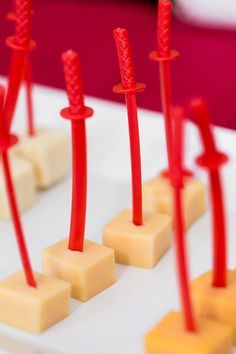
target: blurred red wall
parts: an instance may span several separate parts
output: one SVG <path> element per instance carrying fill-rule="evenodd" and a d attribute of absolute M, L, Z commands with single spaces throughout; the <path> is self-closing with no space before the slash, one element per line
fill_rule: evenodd
<path fill-rule="evenodd" d="M 114 100 L 123 100 L 123 97 L 112 94 L 112 86 L 120 81 L 116 55 L 112 32 L 115 27 L 126 27 L 129 31 L 130 39 L 132 44 L 137 80 L 145 82 L 147 86 L 146 92 L 138 96 L 139 105 L 147 108 L 160 110 L 160 98 L 158 69 L 156 65 L 148 59 L 148 54 L 155 46 L 156 14 L 156 6 L 146 1 L 137 1 L 73 0 L 32 0 L 35 12 L 33 24 L 33 37 L 37 42 L 38 48 L 33 55 L 34 78 L 36 82 L 58 87 L 64 87 L 63 73 L 60 58 L 61 52 L 70 48 L 78 50 L 80 54 L 86 92 L 91 95 Z M 236 58 L 236 31 L 202 29 L 188 25 L 174 19 L 172 41 L 173 47 L 181 51 L 181 58 L 172 65 L 173 95 L 174 103 L 181 103 L 186 101 L 190 95 L 202 95 L 208 99 L 212 112 L 213 120 L 216 124 L 236 129 L 236 105 L 235 92 L 236 72 L 235 68 Z M 5 22 L 5 14 L 9 9 L 11 1 L 1 0 L 0 9 L 0 74 L 7 74 L 9 64 L 10 50 L 6 48 L 4 43 L 7 35 L 13 32 L 13 24 Z"/>

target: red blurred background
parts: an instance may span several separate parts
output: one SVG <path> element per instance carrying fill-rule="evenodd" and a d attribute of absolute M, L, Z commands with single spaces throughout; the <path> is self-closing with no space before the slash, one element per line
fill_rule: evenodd
<path fill-rule="evenodd" d="M 60 57 L 61 52 L 67 49 L 73 49 L 78 50 L 80 54 L 86 93 L 95 96 L 118 101 L 124 99 L 112 93 L 112 86 L 120 81 L 112 30 L 116 27 L 124 27 L 128 29 L 132 46 L 137 80 L 147 83 L 147 91 L 138 97 L 139 106 L 155 110 L 160 110 L 160 98 L 158 69 L 156 65 L 148 59 L 148 54 L 155 46 L 156 18 L 156 2 L 140 1 L 70 0 L 33 0 L 33 5 L 35 12 L 33 23 L 33 36 L 39 46 L 33 55 L 34 80 L 39 83 L 64 88 L 63 72 Z M 207 99 L 210 105 L 214 123 L 231 128 L 236 128 L 236 101 L 235 92 L 236 72 L 235 68 L 236 58 L 236 30 L 206 29 L 183 23 L 179 20 L 173 19 L 172 46 L 180 51 L 182 57 L 172 65 L 173 97 L 174 103 L 183 103 L 192 95 L 202 95 Z M 5 75 L 8 71 L 10 51 L 5 45 L 5 37 L 13 32 L 13 25 L 5 21 L 5 15 L 11 7 L 11 0 L 1 0 L 0 11 L 0 22 L 1 26 L 0 35 L 0 73 Z"/>

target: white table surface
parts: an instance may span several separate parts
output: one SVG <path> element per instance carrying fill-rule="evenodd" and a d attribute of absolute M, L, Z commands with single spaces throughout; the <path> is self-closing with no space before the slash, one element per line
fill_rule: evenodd
<path fill-rule="evenodd" d="M 0 353 L 35 354 L 54 354 L 58 353 L 83 354 L 144 354 L 143 335 L 171 309 L 178 309 L 179 305 L 175 273 L 175 263 L 171 249 L 153 270 L 148 270 L 120 265 L 116 265 L 118 278 L 116 284 L 86 303 L 71 300 L 71 315 L 41 335 L 34 335 L 0 324 Z M 95 241 L 102 242 L 101 229 L 106 222 L 123 208 L 129 207 L 131 198 L 128 130 L 125 106 L 93 98 L 88 98 L 86 103 L 95 109 L 96 114 L 92 119 L 87 121 L 88 139 L 88 198 L 87 237 Z M 60 184 L 45 192 L 39 193 L 37 205 L 23 215 L 23 223 L 34 269 L 41 272 L 40 253 L 41 249 L 68 235 L 70 208 L 70 177 Z M 143 179 L 151 178 L 166 165 L 163 120 L 160 114 L 140 109 L 140 123 L 143 169 Z M 224 170 L 224 176 L 227 204 L 229 243 L 229 267 L 236 267 L 236 160 L 236 134 L 229 130 L 217 128 L 215 130 L 220 146 L 231 156 L 231 161 Z M 210 217 L 208 212 L 192 226 L 188 235 L 189 262 L 191 269 L 191 279 L 211 268 L 211 240 Z M 68 104 L 64 91 L 35 86 L 36 119 L 39 127 L 49 127 L 61 129 L 70 133 L 70 124 L 59 116 L 60 109 Z M 11 224 L 0 222 L 0 275 L 1 279 L 20 269 L 21 265 Z M 198 135 L 193 126 L 187 125 L 187 154 L 188 166 L 194 166 L 193 159 L 199 151 Z M 23 131 L 25 122 L 24 100 L 21 95 L 15 123 L 15 131 Z M 205 173 L 195 170 L 200 179 L 206 179 Z"/>
<path fill-rule="evenodd" d="M 233 0 L 216 0 L 212 1 L 200 0 L 190 0 L 192 1 L 184 0 L 176 0 L 175 4 L 176 8 L 176 13 L 179 15 L 181 19 L 188 20 L 190 23 L 194 24 L 194 23 L 208 27 L 215 27 L 235 28 L 236 18 L 236 2 Z"/>

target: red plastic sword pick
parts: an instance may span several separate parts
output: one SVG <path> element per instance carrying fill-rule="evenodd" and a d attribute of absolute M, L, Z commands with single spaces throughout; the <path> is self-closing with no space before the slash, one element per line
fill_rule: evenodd
<path fill-rule="evenodd" d="M 221 182 L 220 167 L 228 161 L 228 156 L 217 149 L 213 133 L 209 121 L 209 115 L 206 103 L 200 98 L 196 98 L 191 101 L 190 105 L 192 113 L 192 118 L 199 129 L 203 147 L 204 147 L 204 153 L 197 158 L 197 164 L 203 168 L 207 169 L 209 177 L 210 183 L 212 206 L 213 232 L 214 237 L 213 238 L 214 245 L 213 252 L 213 276 L 212 285 L 216 287 L 225 287 L 227 284 L 227 241 L 225 219 L 225 211 L 223 199 L 223 194 Z"/>
<path fill-rule="evenodd" d="M 71 120 L 72 134 L 72 146 L 73 168 L 72 204 L 71 213 L 71 220 L 69 242 L 69 249 L 75 251 L 83 252 L 86 214 L 87 188 L 87 173 L 86 130 L 85 119 L 91 117 L 93 114 L 93 110 L 84 104 L 84 97 L 83 86 L 81 76 L 79 58 L 77 53 L 71 50 L 70 50 L 62 54 L 62 60 L 64 65 L 65 79 L 70 107 L 62 110 L 61 113 L 62 117 Z"/>
<path fill-rule="evenodd" d="M 122 83 L 114 87 L 113 91 L 117 93 L 121 93 L 125 94 L 127 109 L 129 126 L 130 146 L 132 173 L 132 183 L 133 205 L 133 223 L 137 226 L 143 225 L 142 198 L 142 178 L 141 167 L 140 146 L 139 131 L 136 98 L 136 93 L 144 91 L 145 87 L 145 84 L 136 83 L 130 45 L 127 30 L 122 28 L 119 28 L 113 31 L 116 44 L 119 62 Z"/>
<path fill-rule="evenodd" d="M 29 52 L 35 48 L 35 44 L 30 38 L 31 30 L 31 26 L 32 8 L 30 0 L 15 0 L 15 25 L 16 23 L 15 32 L 15 36 L 7 38 L 7 45 L 13 50 L 10 69 L 8 82 L 8 86 L 4 110 L 4 116 L 7 122 L 7 127 L 9 131 L 11 125 L 14 114 L 15 109 L 20 87 L 23 78 L 25 67 L 26 59 Z"/>
<path fill-rule="evenodd" d="M 24 77 L 26 96 L 27 110 L 28 122 L 27 120 L 28 130 L 28 135 L 30 136 L 34 136 L 35 134 L 35 122 L 33 109 L 32 88 L 33 84 L 32 75 L 32 70 L 30 57 L 29 53 L 25 61 Z M 10 21 L 14 21 L 16 20 L 16 16 L 15 7 L 16 9 L 15 2 L 17 0 L 12 0 L 12 5 L 13 11 L 8 13 L 6 18 Z"/>
<path fill-rule="evenodd" d="M 167 148 L 168 161 L 170 162 L 171 156 L 171 147 L 173 124 L 171 116 L 171 108 L 172 104 L 171 91 L 171 83 L 170 62 L 177 59 L 179 57 L 179 53 L 175 50 L 171 50 L 170 47 L 171 21 L 172 4 L 170 0 L 159 0 L 158 7 L 157 34 L 157 50 L 150 53 L 150 59 L 159 62 L 162 105 L 165 121 L 166 140 Z M 193 175 L 193 173 L 183 167 L 184 176 L 188 177 Z M 163 175 L 169 178 L 169 171 L 164 171 Z"/>
<path fill-rule="evenodd" d="M 3 106 L 4 100 L 4 95 L 5 89 L 1 85 L 0 90 L 0 148 L 0 152 L 2 156 L 3 169 L 7 192 L 8 199 L 17 241 L 21 259 L 23 266 L 27 282 L 29 286 L 37 288 L 37 286 L 32 269 L 30 259 L 28 253 L 23 230 L 17 204 L 14 187 L 12 180 L 11 171 L 8 155 L 8 149 L 17 143 L 18 139 L 15 135 L 10 135 L 7 130 L 6 124 L 5 123 Z"/>
<path fill-rule="evenodd" d="M 186 238 L 183 223 L 183 204 L 182 200 L 183 186 L 183 171 L 181 165 L 181 148 L 179 136 L 181 132 L 184 114 L 182 108 L 177 107 L 172 110 L 173 118 L 175 122 L 175 128 L 173 132 L 173 141 L 172 139 L 173 152 L 169 167 L 174 200 L 174 221 L 175 227 L 174 231 L 175 235 L 176 255 L 177 262 L 180 293 L 186 330 L 193 332 L 197 330 L 196 324 L 193 312 L 189 287 L 189 279 L 186 255 L 186 249 L 185 242 Z"/>
<path fill-rule="evenodd" d="M 33 100 L 32 96 L 33 90 L 32 69 L 32 67 L 30 57 L 28 53 L 25 64 L 24 76 L 26 95 L 27 108 L 28 122 L 28 135 L 30 136 L 34 136 L 35 134 L 35 123 L 33 107 Z"/>
<path fill-rule="evenodd" d="M 186 120 L 184 119 L 182 124 L 181 125 L 178 135 L 179 143 L 178 141 L 180 152 L 181 160 L 181 164 L 183 171 L 183 176 L 186 177 L 193 177 L 194 175 L 193 171 L 190 170 L 185 167 L 184 163 L 185 163 L 184 159 L 185 153 L 185 132 L 185 128 Z M 168 178 L 170 178 L 170 173 L 168 169 L 167 169 L 163 171 L 162 172 L 162 176 Z M 176 122 L 173 122 L 173 126 L 175 123 Z M 174 129 L 176 128 L 174 127 L 173 127 Z"/>
<path fill-rule="evenodd" d="M 1 126 L 0 133 L 0 141 L 3 142 L 7 135 L 6 128 L 5 120 L 3 119 L 4 117 L 4 105 L 5 91 L 5 87 L 2 85 L 0 85 L 0 128 Z"/>

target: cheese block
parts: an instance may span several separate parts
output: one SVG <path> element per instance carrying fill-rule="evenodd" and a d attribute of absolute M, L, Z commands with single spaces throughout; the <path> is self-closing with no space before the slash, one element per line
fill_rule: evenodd
<path fill-rule="evenodd" d="M 36 184 L 33 165 L 23 158 L 18 156 L 14 152 L 9 155 L 9 161 L 11 169 L 13 183 L 17 202 L 18 206 L 20 212 L 23 212 L 31 207 L 35 203 L 36 199 Z M 2 161 L 0 163 L 0 219 L 5 220 L 10 220 L 11 216 L 6 188 L 4 174 L 3 170 Z"/>
<path fill-rule="evenodd" d="M 88 240 L 85 240 L 83 252 L 68 250 L 68 239 L 64 239 L 43 250 L 42 257 L 43 270 L 45 274 L 51 275 L 68 282 L 72 285 L 72 297 L 85 302 L 113 284 L 116 280 L 114 251 L 107 247 Z"/>
<path fill-rule="evenodd" d="M 0 322 L 12 326 L 34 333 L 38 333 L 42 332 L 59 321 L 65 318 L 69 313 L 69 304 L 71 288 L 70 284 L 52 277 L 37 273 L 34 274 L 37 282 L 37 288 L 29 287 L 26 282 L 24 272 L 19 272 L 0 282 Z"/>
<path fill-rule="evenodd" d="M 173 208 L 172 188 L 169 179 L 162 176 L 159 176 L 155 178 L 144 183 L 143 188 L 143 204 L 144 210 L 159 213 L 163 213 L 172 216 Z M 191 178 L 186 178 L 184 181 L 183 206 L 185 227 L 187 229 L 205 212 L 206 208 L 206 189 L 205 185 L 201 182 L 195 179 Z"/>
<path fill-rule="evenodd" d="M 105 245 L 114 249 L 116 262 L 145 268 L 153 268 L 169 248 L 171 244 L 171 232 L 172 226 L 171 219 L 168 215 L 144 212 L 143 219 L 143 226 L 135 226 L 132 222 L 132 211 L 127 209 L 126 209 L 113 218 L 103 229 L 103 242 Z"/>
<path fill-rule="evenodd" d="M 38 132 L 35 136 L 25 138 L 21 140 L 16 149 L 17 154 L 31 162 L 34 167 L 35 177 L 36 177 L 37 187 L 41 189 L 48 188 L 62 179 L 68 174 L 70 166 L 70 138 L 63 132 L 51 130 L 43 130 Z"/>
<path fill-rule="evenodd" d="M 230 339 L 230 331 L 228 327 L 222 324 L 206 319 L 198 318 L 197 333 L 189 332 L 184 328 L 183 317 L 182 313 L 170 312 L 167 316 L 158 323 L 145 337 L 145 342 L 146 354 L 232 354 L 232 351 Z"/>
<path fill-rule="evenodd" d="M 232 342 L 236 345 L 236 273 L 232 270 L 228 270 L 227 275 L 227 287 L 216 287 L 212 286 L 212 272 L 208 272 L 202 275 L 193 281 L 192 286 L 193 300 L 198 314 L 205 317 L 225 324 L 229 326 L 231 330 L 232 334 Z"/>

